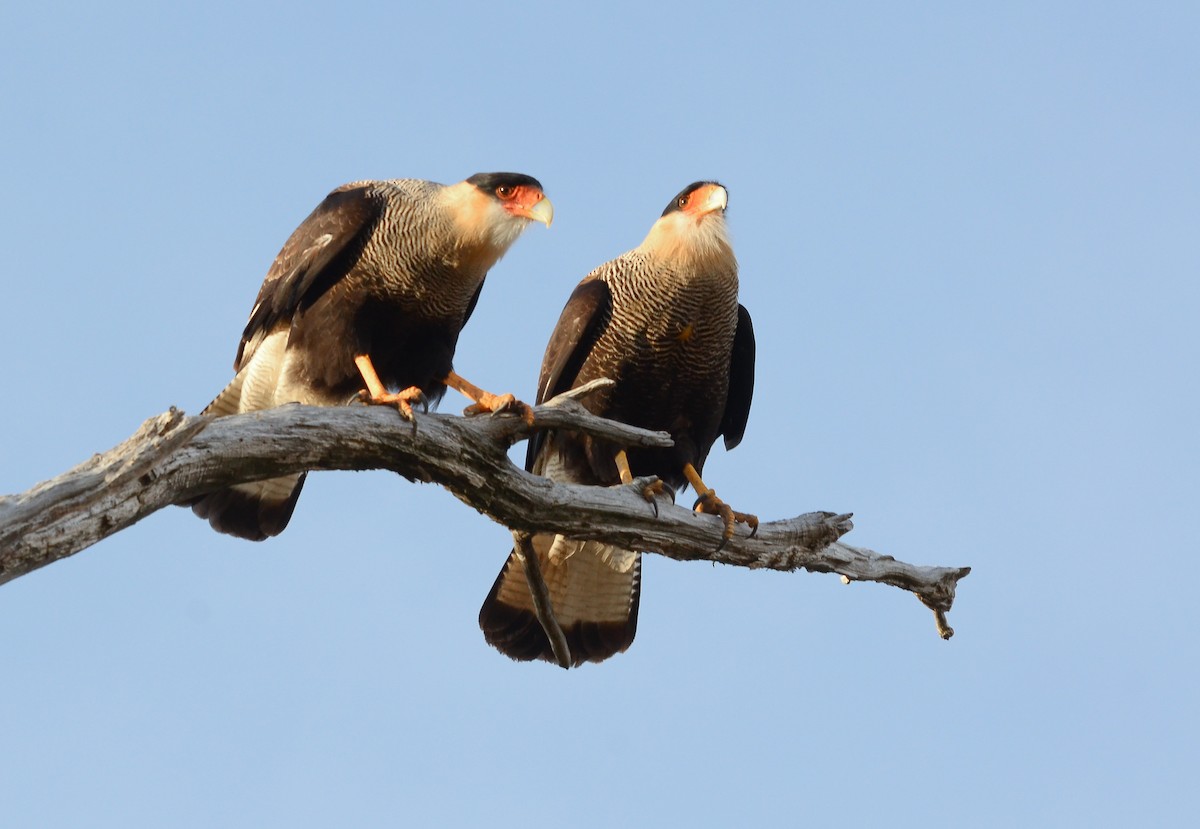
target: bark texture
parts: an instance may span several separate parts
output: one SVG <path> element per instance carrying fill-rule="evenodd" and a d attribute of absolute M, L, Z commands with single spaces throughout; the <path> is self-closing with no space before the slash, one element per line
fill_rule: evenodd
<path fill-rule="evenodd" d="M 969 567 L 916 566 L 838 540 L 853 527 L 848 513 L 812 512 L 784 520 L 764 521 L 753 538 L 743 526 L 721 549 L 722 521 L 660 499 L 656 511 L 642 498 L 643 478 L 627 486 L 601 487 L 555 483 L 527 473 L 509 461 L 507 448 L 540 428 L 581 430 L 630 447 L 670 446 L 669 437 L 592 416 L 573 400 L 596 386 L 590 385 L 536 407 L 533 426 L 513 415 L 468 417 L 417 413 L 415 427 L 387 407 L 315 407 L 294 405 L 229 417 L 188 416 L 175 408 L 149 419 L 125 442 L 26 492 L 0 498 L 0 584 L 74 554 L 158 510 L 215 488 L 307 470 L 389 469 L 413 481 L 434 482 L 516 533 L 551 532 L 610 543 L 682 560 L 705 560 L 743 567 L 837 573 L 846 581 L 874 581 L 910 591 L 934 612 L 939 634 L 946 639 L 954 633 L 946 622 L 958 581 L 971 572 Z M 197 532 L 212 531 L 195 522 Z"/>

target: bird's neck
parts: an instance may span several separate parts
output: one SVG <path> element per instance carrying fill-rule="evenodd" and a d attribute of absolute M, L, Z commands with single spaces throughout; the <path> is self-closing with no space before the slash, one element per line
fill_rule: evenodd
<path fill-rule="evenodd" d="M 671 262 L 678 270 L 691 271 L 697 269 L 707 272 L 736 271 L 736 263 L 725 222 L 717 217 L 709 217 L 698 222 L 678 214 L 670 214 L 657 221 L 639 248 L 642 253 L 653 258 Z"/>
<path fill-rule="evenodd" d="M 442 195 L 444 205 L 453 225 L 452 239 L 458 255 L 462 260 L 476 263 L 486 271 L 503 256 L 528 225 L 528 220 L 509 214 L 496 200 L 489 197 L 473 185 L 462 182 L 445 188 Z"/>

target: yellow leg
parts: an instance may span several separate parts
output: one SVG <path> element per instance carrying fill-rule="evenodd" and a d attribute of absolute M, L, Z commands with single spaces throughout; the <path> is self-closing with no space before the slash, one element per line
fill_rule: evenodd
<path fill-rule="evenodd" d="M 704 482 L 692 464 L 686 463 L 683 469 L 684 474 L 690 484 L 696 492 L 698 496 L 703 497 L 712 491 L 704 484 Z"/>
<path fill-rule="evenodd" d="M 364 354 L 355 357 L 355 363 L 359 370 L 365 382 L 369 398 L 378 398 L 386 394 L 386 390 L 379 378 L 377 373 L 369 356 Z"/>
<path fill-rule="evenodd" d="M 633 482 L 633 477 L 625 450 L 621 449 L 616 452 L 615 461 L 622 484 L 629 484 Z M 657 479 L 644 487 L 641 494 L 649 502 L 654 505 L 656 518 L 658 510 L 655 496 L 663 492 L 663 482 Z"/>
<path fill-rule="evenodd" d="M 531 426 L 533 422 L 532 408 L 517 399 L 510 393 L 499 395 L 492 394 L 471 383 L 453 371 L 450 371 L 443 381 L 447 386 L 456 390 L 473 401 L 473 404 L 464 410 L 464 414 L 469 415 L 484 413 L 516 412 L 520 414 Z"/>
<path fill-rule="evenodd" d="M 616 451 L 615 460 L 622 484 L 628 484 L 632 482 L 633 478 L 629 465 L 626 453 L 624 449 Z"/>
<path fill-rule="evenodd" d="M 355 362 L 366 385 L 365 402 L 376 405 L 395 405 L 403 416 L 410 421 L 414 420 L 412 404 L 424 400 L 425 394 L 417 387 L 413 386 L 396 393 L 389 393 L 381 381 L 369 356 L 364 354 L 355 357 Z"/>
<path fill-rule="evenodd" d="M 705 485 L 700 475 L 691 463 L 684 464 L 683 472 L 689 483 L 695 490 L 698 496 L 694 507 L 696 511 L 720 516 L 724 524 L 724 534 L 721 547 L 733 536 L 735 523 L 744 523 L 751 527 L 751 537 L 756 533 L 759 522 L 758 518 L 751 514 L 736 512 L 717 496 L 714 490 Z"/>

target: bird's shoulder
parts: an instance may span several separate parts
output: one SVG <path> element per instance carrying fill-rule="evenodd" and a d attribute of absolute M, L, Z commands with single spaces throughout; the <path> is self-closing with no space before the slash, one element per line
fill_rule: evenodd
<path fill-rule="evenodd" d="M 264 279 L 243 333 L 235 369 L 248 357 L 247 349 L 281 325 L 288 323 L 294 315 L 324 293 L 346 274 L 353 261 L 353 253 L 363 245 L 379 222 L 387 205 L 387 198 L 375 181 L 358 181 L 343 185 L 330 192 L 290 235 L 276 256 Z"/>
<path fill-rule="evenodd" d="M 614 286 L 622 286 L 639 275 L 653 270 L 655 265 L 652 257 L 640 250 L 635 249 L 626 252 L 602 264 L 589 273 L 580 284 L 593 280 L 607 283 Z"/>

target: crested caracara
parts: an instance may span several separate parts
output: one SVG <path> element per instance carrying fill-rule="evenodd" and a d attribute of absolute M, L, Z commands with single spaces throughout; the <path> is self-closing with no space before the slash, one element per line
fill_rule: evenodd
<path fill-rule="evenodd" d="M 263 409 L 291 402 L 336 406 L 361 398 L 370 403 L 392 404 L 410 419 L 414 402 L 437 402 L 449 385 L 473 398 L 476 410 L 492 410 L 516 403 L 510 395 L 495 397 L 473 386 L 453 372 L 452 363 L 458 336 L 475 307 L 487 272 L 506 252 L 531 221 L 552 222 L 552 207 L 537 179 L 517 173 L 482 173 L 450 186 L 420 180 L 358 181 L 336 188 L 295 230 L 276 257 L 264 281 L 238 347 L 233 380 L 203 412 L 210 415 L 226 415 Z M 286 527 L 305 479 L 303 473 L 247 483 L 199 496 L 188 503 L 218 531 L 255 541 L 276 535 Z"/>
<path fill-rule="evenodd" d="M 728 450 L 739 444 L 745 430 L 753 389 L 755 346 L 750 316 L 739 303 L 737 265 L 727 232 L 725 188 L 714 182 L 696 182 L 671 200 L 640 246 L 593 270 L 573 291 L 552 334 L 543 359 L 536 399 L 538 403 L 599 377 L 616 381 L 581 401 L 593 413 L 639 427 L 670 432 L 673 448 L 623 450 L 603 440 L 565 431 L 534 434 L 529 443 L 526 469 L 557 481 L 601 485 L 629 483 L 634 476 L 657 476 L 672 492 L 689 483 L 698 491 L 696 509 L 722 515 L 727 540 L 737 520 L 757 527 L 757 518 L 730 510 L 699 477 L 712 444 L 721 435 Z M 567 638 L 573 664 L 600 661 L 628 648 L 635 635 L 640 593 L 640 553 L 597 542 L 539 533 L 532 539 L 556 618 Z M 522 563 L 511 554 L 482 607 L 479 622 L 488 642 L 513 659 L 555 661 L 548 639 L 536 617 Z"/>

